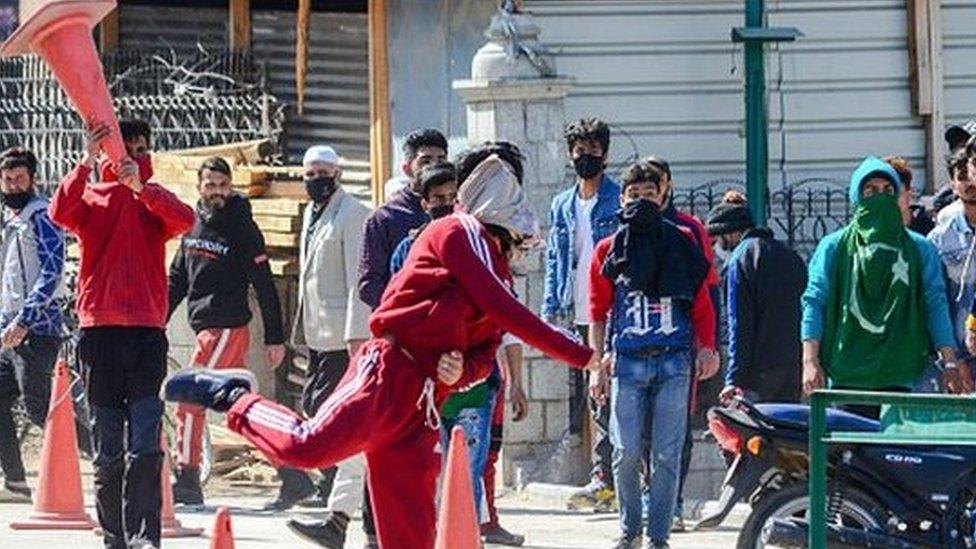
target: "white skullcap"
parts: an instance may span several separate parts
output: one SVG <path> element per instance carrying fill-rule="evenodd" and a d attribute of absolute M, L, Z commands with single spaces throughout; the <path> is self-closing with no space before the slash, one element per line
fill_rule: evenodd
<path fill-rule="evenodd" d="M 319 162 L 331 164 L 338 166 L 340 162 L 340 158 L 336 151 L 331 147 L 326 145 L 316 145 L 307 149 L 303 159 L 303 166 L 307 167 L 315 162 Z"/>

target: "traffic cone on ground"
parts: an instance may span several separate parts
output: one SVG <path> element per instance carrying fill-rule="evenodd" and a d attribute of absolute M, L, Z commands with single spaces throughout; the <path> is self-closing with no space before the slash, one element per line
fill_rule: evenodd
<path fill-rule="evenodd" d="M 437 535 L 435 549 L 479 549 L 481 545 L 480 531 L 475 510 L 472 481 L 469 462 L 466 437 L 462 428 L 457 426 L 452 429 L 450 447 L 443 483 L 437 526 Z"/>
<path fill-rule="evenodd" d="M 101 63 L 97 53 L 92 34 L 92 30 L 96 24 L 116 7 L 116 0 L 54 0 L 46 3 L 35 10 L 0 47 L 0 56 L 6 57 L 35 53 L 43 59 L 83 119 L 90 123 L 107 125 L 112 133 L 102 141 L 102 146 L 108 156 L 117 166 L 126 153 Z"/>
<path fill-rule="evenodd" d="M 229 510 L 225 507 L 220 507 L 217 512 L 212 533 L 210 549 L 234 549 L 235 547 L 231 524 L 231 518 Z"/>
<path fill-rule="evenodd" d="M 33 512 L 28 519 L 10 523 L 12 529 L 91 530 L 95 526 L 90 516 L 85 512 L 84 507 L 73 403 L 70 386 L 70 375 L 68 366 L 64 359 L 59 359 L 55 366 L 48 415 L 45 426 L 43 448 Z"/>
<path fill-rule="evenodd" d="M 183 526 L 175 516 L 174 502 L 168 464 L 170 459 L 168 445 L 165 433 L 161 433 L 160 445 L 163 456 L 161 474 L 161 489 L 162 509 L 160 517 L 161 525 L 161 534 L 163 538 L 176 538 L 202 536 L 204 528 L 188 528 Z"/>

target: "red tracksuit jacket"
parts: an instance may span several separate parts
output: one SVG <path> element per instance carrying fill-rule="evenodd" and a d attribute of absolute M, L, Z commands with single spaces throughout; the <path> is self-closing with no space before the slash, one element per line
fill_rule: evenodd
<path fill-rule="evenodd" d="M 462 390 L 489 377 L 503 332 L 510 332 L 527 344 L 550 356 L 580 369 L 587 364 L 592 351 L 541 320 L 515 298 L 510 288 L 511 275 L 500 247 L 481 224 L 471 215 L 458 213 L 432 222 L 420 235 L 412 247 L 406 265 L 391 280 L 378 307 L 370 318 L 370 330 L 376 338 L 390 333 L 414 358 L 426 376 L 436 380 L 437 362 L 441 354 L 456 350 L 463 351 L 465 366 L 461 380 L 450 388 L 438 384 L 438 401 L 451 392 Z"/>
<path fill-rule="evenodd" d="M 120 326 L 165 328 L 168 308 L 168 290 L 165 261 L 165 242 L 190 229 L 194 223 L 194 213 L 191 207 L 183 203 L 172 193 L 155 183 L 147 183 L 138 197 L 128 188 L 117 182 L 88 184 L 88 178 L 93 170 L 80 164 L 62 180 L 51 201 L 48 214 L 55 223 L 77 235 L 80 243 L 81 257 L 76 306 L 81 327 Z"/>

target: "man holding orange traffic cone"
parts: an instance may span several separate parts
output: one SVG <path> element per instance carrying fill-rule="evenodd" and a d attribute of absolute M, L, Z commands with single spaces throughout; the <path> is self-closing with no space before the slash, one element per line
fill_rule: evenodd
<path fill-rule="evenodd" d="M 86 373 L 87 396 L 92 415 L 96 505 L 106 548 L 160 546 L 160 476 L 162 456 L 158 442 L 163 406 L 157 394 L 165 374 L 168 345 L 165 333 L 168 304 L 165 265 L 165 242 L 192 228 L 195 217 L 192 209 L 157 183 L 150 183 L 152 168 L 149 155 L 150 129 L 144 121 L 122 120 L 118 129 L 101 124 L 90 132 L 83 162 L 63 179 L 53 197 L 49 211 L 53 221 L 77 235 L 82 246 L 76 306 L 81 328 L 78 355 Z M 102 183 L 87 183 L 97 164 L 102 140 L 120 130 L 128 155 L 116 166 L 106 161 L 101 166 Z"/>

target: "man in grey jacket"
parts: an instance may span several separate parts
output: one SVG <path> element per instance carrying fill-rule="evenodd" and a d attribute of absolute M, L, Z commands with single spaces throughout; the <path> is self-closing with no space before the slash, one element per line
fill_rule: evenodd
<path fill-rule="evenodd" d="M 57 299 L 62 282 L 65 250 L 63 233 L 51 221 L 47 212 L 48 201 L 36 195 L 34 181 L 37 164 L 34 154 L 24 149 L 9 149 L 0 156 L 0 188 L 3 205 L 3 223 L 0 256 L 2 271 L 0 278 L 0 325 L 2 344 L 0 352 L 0 463 L 4 476 L 4 489 L 0 493 L 0 500 L 31 501 L 31 492 L 26 482 L 12 410 L 15 401 L 22 396 L 31 422 L 43 430 L 49 402 L 52 369 L 57 356 L 63 321 L 62 313 Z"/>
<path fill-rule="evenodd" d="M 339 183 L 341 176 L 340 157 L 330 146 L 319 145 L 309 148 L 303 159 L 304 179 L 310 201 L 304 211 L 300 242 L 299 302 L 292 333 L 292 344 L 307 346 L 309 353 L 307 376 L 301 401 L 303 412 L 311 417 L 330 394 L 344 374 L 350 357 L 368 337 L 367 322 L 370 308 L 359 299 L 357 291 L 357 269 L 362 237 L 362 225 L 371 211 L 353 196 L 344 191 Z M 304 472 L 284 468 L 278 471 L 283 484 L 278 498 L 269 504 L 270 509 L 283 510 L 314 494 L 314 487 Z M 318 486 L 318 496 L 328 501 L 336 471 L 335 467 L 324 471 Z"/>

